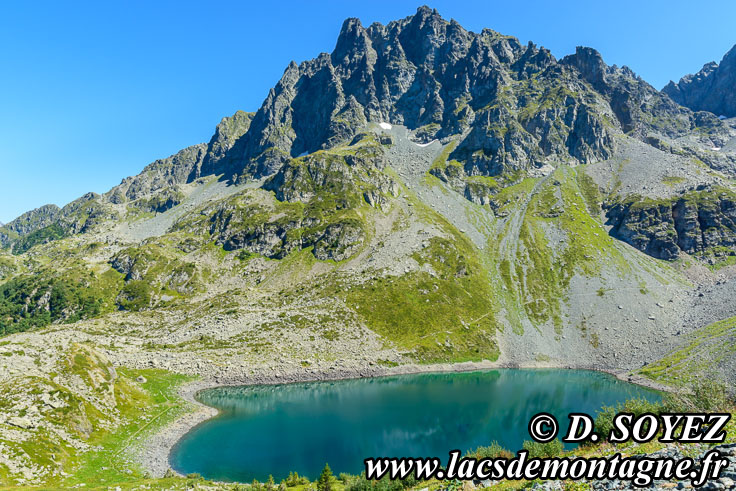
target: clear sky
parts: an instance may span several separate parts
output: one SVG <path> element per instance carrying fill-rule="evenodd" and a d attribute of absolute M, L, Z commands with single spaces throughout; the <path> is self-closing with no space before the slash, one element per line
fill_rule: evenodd
<path fill-rule="evenodd" d="M 256 111 L 291 59 L 298 62 L 332 50 L 344 17 L 359 17 L 365 26 L 375 21 L 384 23 L 413 14 L 420 1 L 230 1 L 77 1 L 0 2 L 0 221 L 7 222 L 23 212 L 47 203 L 63 205 L 89 191 L 105 192 L 126 176 L 136 174 L 148 163 L 190 145 L 208 140 L 220 119 L 239 110 Z M 577 44 L 597 48 L 609 64 L 627 65 L 656 87 L 698 70 L 708 61 L 718 61 L 736 42 L 736 1 L 724 0 L 693 2 L 689 0 L 618 0 L 614 2 L 528 0 L 436 1 L 426 3 L 474 32 L 486 27 L 549 48 L 557 58 L 573 52 Z"/>

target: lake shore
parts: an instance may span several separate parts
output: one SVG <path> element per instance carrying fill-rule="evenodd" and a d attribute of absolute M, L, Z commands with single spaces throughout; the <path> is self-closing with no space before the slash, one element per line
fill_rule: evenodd
<path fill-rule="evenodd" d="M 424 365 L 409 364 L 390 367 L 384 366 L 373 366 L 367 369 L 354 370 L 346 369 L 335 369 L 322 372 L 304 371 L 282 374 L 277 377 L 267 373 L 257 374 L 247 377 L 220 377 L 204 380 L 198 380 L 182 385 L 178 391 L 179 396 L 191 405 L 192 410 L 161 429 L 134 451 L 134 457 L 152 476 L 161 477 L 170 469 L 169 456 L 173 448 L 182 437 L 197 425 L 217 415 L 219 411 L 196 400 L 197 393 L 203 390 L 225 386 L 266 385 L 367 378 L 425 373 L 442 373 L 463 372 L 502 368 L 529 369 L 567 369 L 599 371 L 613 376 L 620 380 L 660 391 L 672 391 L 673 389 L 640 376 L 630 375 L 629 371 L 576 366 L 564 366 L 538 362 L 515 364 L 487 361 L 477 362 L 448 363 Z"/>

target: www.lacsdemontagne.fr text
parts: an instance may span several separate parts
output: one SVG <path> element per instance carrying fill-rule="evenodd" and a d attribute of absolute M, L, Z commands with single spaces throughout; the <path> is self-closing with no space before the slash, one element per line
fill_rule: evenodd
<path fill-rule="evenodd" d="M 647 486 L 655 480 L 691 480 L 693 486 L 702 486 L 707 480 L 718 479 L 721 473 L 728 465 L 728 460 L 715 450 L 708 452 L 699 461 L 689 458 L 678 459 L 642 456 L 622 457 L 620 453 L 609 457 L 539 458 L 529 458 L 527 451 L 520 451 L 515 458 L 492 458 L 478 459 L 462 456 L 460 450 L 449 451 L 448 464 L 443 468 L 439 458 L 370 458 L 364 460 L 367 479 L 379 479 L 386 477 L 393 479 L 405 479 L 412 476 L 420 480 L 432 479 L 459 480 L 539 480 L 620 480 L 632 482 L 636 486 Z"/>

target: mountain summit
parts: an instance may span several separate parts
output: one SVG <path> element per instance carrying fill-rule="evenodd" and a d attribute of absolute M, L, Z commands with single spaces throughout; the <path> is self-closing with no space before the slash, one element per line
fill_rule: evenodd
<path fill-rule="evenodd" d="M 392 122 L 416 131 L 419 141 L 460 137 L 451 157 L 463 163 L 467 175 L 498 175 L 510 170 L 528 170 L 554 162 L 570 161 L 588 163 L 611 157 L 615 145 L 614 134 L 623 131 L 644 140 L 653 131 L 676 138 L 699 126 L 720 127 L 714 116 L 696 115 L 671 101 L 626 68 L 608 67 L 596 51 L 584 47 L 559 62 L 549 51 L 487 29 L 479 33 L 468 32 L 455 21 L 446 21 L 434 10 L 421 6 L 415 15 L 385 26 L 377 23 L 365 28 L 358 19 L 346 19 L 333 52 L 299 64 L 291 63 L 254 117 L 250 129 L 240 138 L 242 145 L 228 156 L 229 170 L 253 178 L 273 174 L 288 159 L 351 139 L 368 122 Z"/>
<path fill-rule="evenodd" d="M 418 142 L 454 142 L 449 159 L 462 165 L 449 170 L 434 168 L 432 173 L 463 188 L 462 180 L 472 176 L 493 176 L 503 180 L 519 172 L 532 174 L 548 165 L 590 163 L 612 158 L 616 149 L 616 135 L 626 134 L 646 143 L 677 140 L 697 134 L 704 147 L 721 147 L 729 139 L 729 129 L 711 113 L 696 113 L 679 105 L 636 76 L 629 68 L 606 65 L 597 50 L 582 48 L 558 61 L 548 50 L 487 29 L 475 34 L 425 6 L 418 9 L 415 15 L 383 25 L 375 23 L 366 28 L 356 18 L 345 20 L 333 51 L 297 65 L 293 61 L 255 114 L 240 112 L 222 121 L 209 143 L 192 146 L 167 159 L 154 162 L 141 175 L 128 180 L 111 193 L 110 200 L 119 203 L 168 186 L 189 183 L 203 176 L 221 175 L 235 183 L 270 176 L 295 157 L 331 147 L 355 137 L 369 123 L 387 122 L 406 126 Z M 734 158 L 700 151 L 697 146 L 674 142 L 674 146 L 718 169 L 734 169 Z"/>
<path fill-rule="evenodd" d="M 241 112 L 222 120 L 209 143 L 195 145 L 150 165 L 139 175 L 128 179 L 101 197 L 90 194 L 61 209 L 51 206 L 37 209 L 0 228 L 0 243 L 8 244 L 19 237 L 58 222 L 65 231 L 80 232 L 111 216 L 101 204 L 135 202 L 142 211 L 161 212 L 179 204 L 183 197 L 176 188 L 214 174 L 236 184 L 285 172 L 296 158 L 351 141 L 373 122 L 406 126 L 415 142 L 424 144 L 437 140 L 446 145 L 446 158 L 428 171 L 473 201 L 489 204 L 497 190 L 526 176 L 541 176 L 560 165 L 588 164 L 608 160 L 620 153 L 623 136 L 674 155 L 687 155 L 716 170 L 732 174 L 736 168 L 736 158 L 732 153 L 711 151 L 729 146 L 733 129 L 710 112 L 692 112 L 648 84 L 626 67 L 607 66 L 596 50 L 579 46 L 575 53 L 557 61 L 548 50 L 487 29 L 475 34 L 425 6 L 409 17 L 383 25 L 375 23 L 365 29 L 358 18 L 345 20 L 333 51 L 298 65 L 292 61 L 256 113 Z M 697 252 L 686 239 L 667 243 L 628 229 L 616 217 L 614 234 L 657 257 L 674 258 L 680 251 Z M 276 192 L 284 179 L 277 177 L 265 187 Z M 726 72 L 734 55 L 727 55 L 719 70 Z"/>
<path fill-rule="evenodd" d="M 676 102 L 697 111 L 706 111 L 727 117 L 736 117 L 736 45 L 723 57 L 720 64 L 713 62 L 707 63 L 696 75 L 686 75 L 676 83 L 671 81 L 662 91 L 668 95 Z"/>

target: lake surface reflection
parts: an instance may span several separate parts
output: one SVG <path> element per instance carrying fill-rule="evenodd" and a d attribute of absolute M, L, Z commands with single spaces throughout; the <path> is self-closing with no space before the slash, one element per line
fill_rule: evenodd
<path fill-rule="evenodd" d="M 555 414 L 563 430 L 567 428 L 567 414 L 571 412 L 595 413 L 604 405 L 613 405 L 635 397 L 657 400 L 660 396 L 657 392 L 618 380 L 608 375 L 593 371 L 542 369 L 500 369 L 476 372 L 406 375 L 392 377 L 270 386 L 214 388 L 200 393 L 199 400 L 221 410 L 220 415 L 199 425 L 182 438 L 170 454 L 171 466 L 182 473 L 198 473 L 210 479 L 249 482 L 255 478 L 264 482 L 271 473 L 277 482 L 293 470 L 314 480 L 327 462 L 335 472 L 361 473 L 366 457 L 439 457 L 444 461 L 451 449 L 468 450 L 497 441 L 506 448 L 517 451 L 528 438 L 527 425 L 533 414 L 543 411 Z"/>

